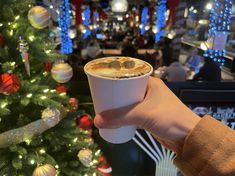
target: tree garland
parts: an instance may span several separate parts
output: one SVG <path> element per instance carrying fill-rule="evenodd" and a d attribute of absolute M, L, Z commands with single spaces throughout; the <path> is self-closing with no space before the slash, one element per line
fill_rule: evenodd
<path fill-rule="evenodd" d="M 32 122 L 22 127 L 14 129 L 4 132 L 0 134 L 0 148 L 6 148 L 14 144 L 18 144 L 27 140 L 29 140 L 34 136 L 40 134 L 56 125 L 66 116 L 66 112 L 64 108 L 63 107 L 59 110 L 55 109 L 47 109 L 43 111 L 45 113 L 43 114 L 42 115 L 42 119 Z"/>

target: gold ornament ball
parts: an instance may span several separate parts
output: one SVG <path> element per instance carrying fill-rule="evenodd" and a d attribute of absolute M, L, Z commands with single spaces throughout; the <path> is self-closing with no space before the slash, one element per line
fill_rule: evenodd
<path fill-rule="evenodd" d="M 40 166 L 35 169 L 32 176 L 56 176 L 56 170 L 53 166 L 49 164 L 45 164 L 45 165 Z"/>
<path fill-rule="evenodd" d="M 89 149 L 83 149 L 79 151 L 78 155 L 77 155 L 80 161 L 84 166 L 89 167 L 90 167 L 90 164 L 92 160 L 93 155 L 91 150 Z"/>
<path fill-rule="evenodd" d="M 38 29 L 42 29 L 48 26 L 49 24 L 50 17 L 49 13 L 46 8 L 40 6 L 36 6 L 34 7 L 33 7 L 29 10 L 28 15 L 28 19 L 30 23 L 33 27 Z"/>
<path fill-rule="evenodd" d="M 56 82 L 61 83 L 65 83 L 69 81 L 72 77 L 73 76 L 73 72 L 72 68 L 69 64 L 65 63 L 58 63 L 53 66 L 51 71 L 52 77 Z"/>

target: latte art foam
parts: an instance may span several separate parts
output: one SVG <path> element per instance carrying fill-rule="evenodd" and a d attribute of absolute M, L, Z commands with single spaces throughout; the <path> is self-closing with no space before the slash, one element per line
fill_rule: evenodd
<path fill-rule="evenodd" d="M 147 74 L 152 70 L 150 65 L 144 61 L 128 57 L 110 57 L 106 58 L 105 58 L 94 60 L 88 63 L 85 67 L 86 72 L 95 75 L 108 78 L 117 78 L 115 79 L 129 78 L 136 77 Z"/>

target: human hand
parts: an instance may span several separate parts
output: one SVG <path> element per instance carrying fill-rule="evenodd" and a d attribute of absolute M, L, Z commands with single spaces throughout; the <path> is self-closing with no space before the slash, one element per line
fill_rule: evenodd
<path fill-rule="evenodd" d="M 150 77 L 147 93 L 144 100 L 139 103 L 125 107 L 107 111 L 100 114 L 97 114 L 94 120 L 95 124 L 98 128 L 117 128 L 122 126 L 131 125 L 135 125 L 147 130 L 153 134 L 160 142 L 168 148 L 176 152 L 179 152 L 183 145 L 184 139 L 200 120 L 200 118 L 195 114 L 178 99 L 168 88 L 160 79 Z"/>

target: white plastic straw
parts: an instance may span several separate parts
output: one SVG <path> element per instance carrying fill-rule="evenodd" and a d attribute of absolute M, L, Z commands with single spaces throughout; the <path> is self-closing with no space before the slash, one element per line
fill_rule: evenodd
<path fill-rule="evenodd" d="M 157 159 L 159 162 L 161 159 L 159 156 L 154 150 L 148 143 L 141 135 L 137 130 L 136 132 L 137 136 L 139 137 L 141 141 L 146 145 L 144 146 L 148 146 L 147 147 Z"/>
<path fill-rule="evenodd" d="M 162 160 L 163 158 L 163 157 L 162 153 L 156 143 L 151 134 L 147 131 L 145 131 L 152 143 L 159 156 L 161 157 Z"/>
<path fill-rule="evenodd" d="M 136 136 L 137 134 L 138 139 L 135 137 L 133 138 L 134 142 L 144 150 L 156 164 L 155 172 L 155 176 L 176 176 L 177 174 L 177 170 L 172 161 L 173 161 L 175 154 L 175 153 L 167 149 L 163 146 L 161 144 L 162 153 L 159 147 L 157 145 L 150 133 L 146 131 L 146 133 L 152 143 L 154 147 L 153 149 L 148 143 L 137 130 L 136 132 Z"/>
<path fill-rule="evenodd" d="M 142 145 L 135 137 L 133 138 L 132 138 L 136 144 L 140 146 L 153 160 L 157 165 L 157 159 L 152 155 L 153 154 L 149 152 L 147 148 L 146 149 L 144 145 Z"/>
<path fill-rule="evenodd" d="M 165 148 L 163 145 L 161 145 L 162 151 L 164 158 L 166 157 L 166 153 Z"/>

